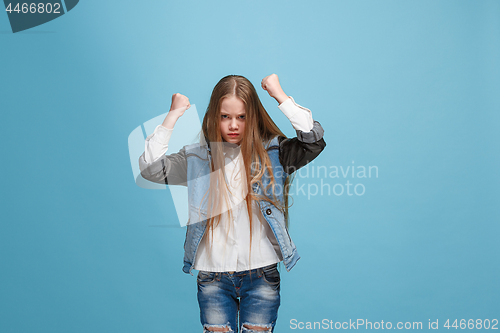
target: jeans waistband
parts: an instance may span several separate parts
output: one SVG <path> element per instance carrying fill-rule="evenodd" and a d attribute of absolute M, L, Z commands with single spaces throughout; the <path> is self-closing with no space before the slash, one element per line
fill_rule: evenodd
<path fill-rule="evenodd" d="M 241 275 L 252 274 L 256 274 L 261 273 L 262 269 L 263 270 L 271 269 L 277 267 L 277 263 L 276 263 L 269 265 L 265 266 L 250 270 L 241 271 L 233 272 L 235 271 L 223 272 L 222 272 L 217 273 L 221 275 L 223 274 L 236 276 Z"/>

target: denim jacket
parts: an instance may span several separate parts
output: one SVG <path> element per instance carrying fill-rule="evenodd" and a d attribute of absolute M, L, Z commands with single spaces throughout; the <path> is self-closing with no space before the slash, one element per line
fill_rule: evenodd
<path fill-rule="evenodd" d="M 184 261 L 183 272 L 191 274 L 198 247 L 207 228 L 207 200 L 206 195 L 210 182 L 210 161 L 211 157 L 209 145 L 192 144 L 184 147 L 177 153 L 163 156 L 150 164 L 145 163 L 144 154 L 139 159 L 141 174 L 144 179 L 163 184 L 188 186 L 189 221 L 187 225 L 186 236 L 184 247 Z M 275 180 L 274 194 L 279 202 L 284 203 L 283 191 L 286 178 L 295 171 L 313 160 L 326 146 L 323 136 L 324 131 L 319 122 L 314 121 L 313 129 L 309 132 L 304 132 L 297 130 L 297 137 L 290 139 L 277 136 L 264 144 L 271 162 L 272 170 Z M 279 245 L 286 270 L 290 271 L 300 257 L 285 225 L 284 212 L 265 200 L 259 200 L 258 204 L 265 219 L 268 223 Z M 265 196 L 274 201 L 272 189 L 264 190 L 270 182 L 270 176 L 267 169 L 262 178 L 262 186 L 254 183 L 252 189 L 256 194 Z"/>

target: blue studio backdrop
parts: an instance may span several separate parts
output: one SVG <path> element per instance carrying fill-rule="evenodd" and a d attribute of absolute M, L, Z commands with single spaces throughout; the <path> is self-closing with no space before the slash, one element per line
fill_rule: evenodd
<path fill-rule="evenodd" d="M 281 269 L 282 302 L 275 332 L 330 330 L 358 330 L 397 329 L 427 331 L 486 331 L 500 328 L 499 156 L 500 102 L 500 2 L 495 0 L 383 1 L 86 1 L 60 1 L 60 14 L 48 14 L 48 1 L 39 1 L 47 15 L 35 24 L 24 20 L 22 2 L 17 12 L 0 12 L 0 88 L 2 181 L 0 244 L 0 332 L 201 332 L 196 294 L 196 277 L 182 273 L 184 234 L 169 190 L 147 189 L 136 184 L 131 161 L 129 135 L 144 123 L 168 111 L 173 92 L 187 95 L 201 118 L 215 83 L 226 74 L 242 74 L 253 82 L 267 111 L 287 136 L 296 135 L 290 123 L 259 84 L 263 77 L 276 72 L 286 93 L 308 108 L 325 129 L 326 149 L 312 164 L 300 171 L 291 190 L 292 197 L 290 233 L 302 258 L 290 272 Z"/>

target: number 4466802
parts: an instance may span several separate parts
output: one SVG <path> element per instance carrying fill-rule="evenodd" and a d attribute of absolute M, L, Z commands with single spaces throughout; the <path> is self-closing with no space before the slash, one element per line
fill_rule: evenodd
<path fill-rule="evenodd" d="M 6 11 L 10 13 L 14 12 L 21 13 L 41 13 L 39 14 L 45 13 L 49 13 L 60 14 L 61 5 L 58 3 L 50 4 L 52 3 L 29 3 L 31 4 L 25 3 L 21 4 L 17 3 L 13 9 L 10 2 L 6 8 Z"/>
<path fill-rule="evenodd" d="M 472 319 L 467 320 L 462 318 L 461 320 L 455 319 L 453 323 L 450 326 L 450 320 L 449 318 L 443 326 L 449 329 L 451 328 L 460 329 L 498 329 L 498 319 L 493 319 L 491 320 L 487 319 L 483 320 L 479 319 L 476 320 Z"/>

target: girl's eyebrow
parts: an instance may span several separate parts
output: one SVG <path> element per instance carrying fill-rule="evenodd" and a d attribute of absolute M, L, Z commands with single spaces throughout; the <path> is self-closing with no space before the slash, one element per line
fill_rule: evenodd
<path fill-rule="evenodd" d="M 229 115 L 229 113 L 224 111 L 221 111 L 221 115 Z M 237 116 L 246 115 L 246 112 L 241 112 L 243 113 L 238 113 Z"/>

